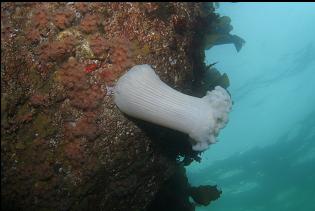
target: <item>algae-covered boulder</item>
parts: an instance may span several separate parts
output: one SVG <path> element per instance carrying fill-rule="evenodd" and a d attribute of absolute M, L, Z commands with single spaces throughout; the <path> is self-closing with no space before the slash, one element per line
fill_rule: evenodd
<path fill-rule="evenodd" d="M 161 79 L 171 86 L 187 94 L 199 94 L 192 91 L 195 83 L 199 84 L 206 69 L 204 62 L 204 39 L 206 34 L 205 29 L 218 19 L 211 4 L 194 3 L 70 3 L 1 3 L 1 189 L 2 209 L 7 210 L 144 210 L 153 199 L 163 183 L 173 175 L 178 165 L 177 156 L 183 155 L 186 164 L 199 159 L 197 154 L 191 150 L 190 144 L 178 140 L 187 138 L 182 134 L 128 118 L 119 111 L 113 102 L 113 88 L 118 78 L 134 64 L 151 64 L 156 70 Z"/>

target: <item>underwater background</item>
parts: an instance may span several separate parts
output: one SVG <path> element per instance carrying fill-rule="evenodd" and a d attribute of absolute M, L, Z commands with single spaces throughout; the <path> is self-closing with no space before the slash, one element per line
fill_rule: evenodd
<path fill-rule="evenodd" d="M 288 211 L 298 210 L 309 211 L 315 210 L 315 73 L 315 3 L 220 3 L 217 13 L 231 17 L 233 28 L 232 32 L 242 37 L 247 42 L 240 52 L 236 52 L 233 45 L 222 45 L 216 46 L 206 51 L 206 61 L 208 65 L 217 62 L 215 67 L 228 74 L 231 82 L 229 89 L 234 102 L 229 123 L 219 136 L 219 142 L 203 153 L 201 163 L 194 162 L 186 168 L 189 181 L 192 185 L 209 184 L 217 184 L 223 192 L 219 200 L 212 202 L 209 207 L 197 207 L 198 211 L 212 210 L 217 211 L 231 210 L 236 211 L 263 211 L 267 210 Z"/>

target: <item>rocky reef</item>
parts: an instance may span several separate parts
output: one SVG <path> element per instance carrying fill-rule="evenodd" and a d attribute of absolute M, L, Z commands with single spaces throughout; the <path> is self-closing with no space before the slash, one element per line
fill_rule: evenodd
<path fill-rule="evenodd" d="M 117 79 L 135 64 L 151 64 L 163 81 L 183 93 L 202 97 L 208 88 L 217 85 L 227 87 L 229 83 L 226 74 L 222 75 L 216 70 L 204 64 L 204 49 L 217 44 L 233 43 L 227 35 L 230 30 L 221 30 L 224 35 L 219 40 L 221 27 L 229 27 L 229 20 L 220 25 L 222 20 L 214 11 L 214 6 L 210 3 L 81 3 L 1 3 L 1 189 L 2 209 L 9 210 L 157 210 L 154 202 L 174 180 L 174 176 L 185 177 L 185 173 L 180 166 L 187 165 L 194 160 L 200 161 L 198 154 L 191 150 L 191 145 L 180 140 L 186 138 L 183 134 L 132 119 L 122 114 L 113 103 L 113 88 Z M 197 189 L 190 189 L 186 180 L 183 191 L 178 192 L 188 205 L 185 210 L 194 210 L 194 205 L 187 200 L 192 193 L 197 198 Z M 209 79 L 204 80 L 205 74 L 215 75 Z M 215 33 L 217 39 L 209 38 L 211 33 Z M 205 204 L 209 203 L 209 198 L 200 200 Z M 218 189 L 214 195 L 213 200 L 217 197 Z M 171 202 L 175 198 L 167 198 Z M 184 158 L 179 162 L 179 156 Z"/>

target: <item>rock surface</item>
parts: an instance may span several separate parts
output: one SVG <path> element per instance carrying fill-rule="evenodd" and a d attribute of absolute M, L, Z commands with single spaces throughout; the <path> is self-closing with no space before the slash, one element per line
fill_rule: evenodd
<path fill-rule="evenodd" d="M 211 26 L 218 18 L 211 4 L 200 3 L 1 3 L 1 10 L 1 189 L 2 209 L 10 210 L 145 210 L 153 199 L 163 183 L 172 176 L 178 167 L 177 156 L 182 155 L 186 164 L 198 158 L 182 134 L 128 118 L 121 113 L 114 104 L 112 91 L 116 81 L 123 74 L 134 64 L 151 64 L 163 81 L 178 90 L 187 94 L 203 95 L 205 91 L 201 79 L 207 68 L 204 63 L 205 35 L 211 33 Z"/>

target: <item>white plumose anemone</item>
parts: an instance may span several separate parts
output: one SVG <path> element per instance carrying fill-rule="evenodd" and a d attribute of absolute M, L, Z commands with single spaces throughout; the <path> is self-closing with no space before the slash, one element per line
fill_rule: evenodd
<path fill-rule="evenodd" d="M 217 85 L 214 90 L 210 91 L 202 98 L 195 97 L 184 94 L 172 88 L 163 82 L 148 64 L 134 66 L 118 80 L 115 89 L 114 99 L 116 104 L 121 111 L 133 117 L 140 119 L 166 127 L 188 134 L 192 140 L 192 149 L 196 151 L 203 151 L 207 149 L 209 145 L 216 142 L 215 138 L 218 134 L 220 129 L 224 127 L 228 121 L 228 114 L 232 105 L 231 99 L 226 90 Z"/>

